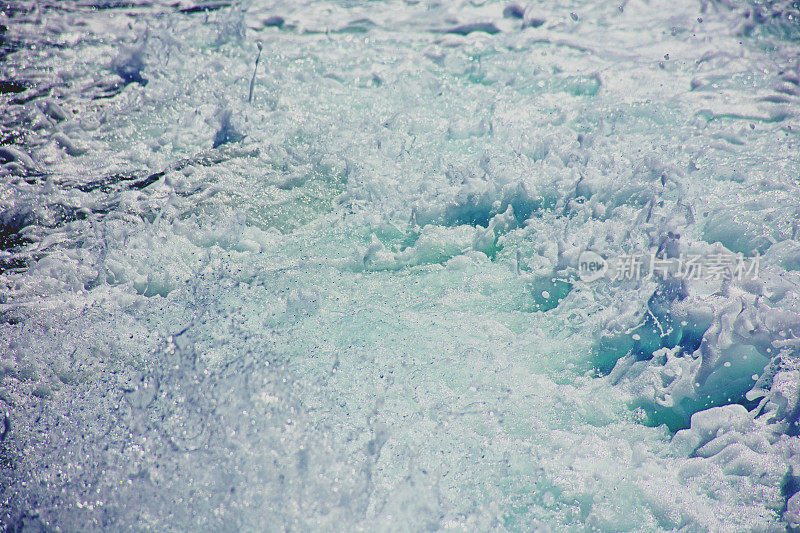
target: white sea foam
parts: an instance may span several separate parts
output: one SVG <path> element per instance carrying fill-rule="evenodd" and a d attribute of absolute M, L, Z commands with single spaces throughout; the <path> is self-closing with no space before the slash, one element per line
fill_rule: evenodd
<path fill-rule="evenodd" d="M 57 3 L 38 0 L 2 15 L 8 39 L 36 45 L 11 49 L 0 72 L 23 85 L 3 94 L 5 129 L 0 155 L 0 318 L 0 464 L 3 525 L 64 530 L 427 530 L 778 531 L 800 526 L 798 441 L 800 350 L 800 208 L 798 19 L 789 2 L 580 2 L 410 1 L 362 2 L 290 1 Z M 587 249 L 605 257 L 656 252 L 660 248 L 674 254 L 761 253 L 759 277 L 726 281 L 663 279 L 581 280 L 577 260 Z"/>

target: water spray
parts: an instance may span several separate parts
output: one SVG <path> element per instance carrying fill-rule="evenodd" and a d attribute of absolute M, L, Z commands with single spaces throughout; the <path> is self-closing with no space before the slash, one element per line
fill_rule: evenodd
<path fill-rule="evenodd" d="M 263 47 L 262 43 L 258 40 L 257 45 L 258 49 L 258 53 L 255 62 L 254 70 L 253 75 L 250 82 L 248 102 L 250 104 L 252 104 L 252 101 L 257 70 L 260 59 L 261 54 Z"/>

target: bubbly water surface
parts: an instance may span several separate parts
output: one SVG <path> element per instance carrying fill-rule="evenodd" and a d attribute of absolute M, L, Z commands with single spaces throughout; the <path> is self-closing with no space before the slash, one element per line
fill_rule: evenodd
<path fill-rule="evenodd" d="M 800 441 L 797 436 L 800 335 L 800 25 L 797 2 L 654 0 L 515 2 L 485 0 L 277 0 L 227 1 L 7 0 L 2 3 L 0 185 L 0 520 L 10 531 L 465 531 L 783 531 L 800 525 Z M 605 258 L 662 252 L 671 257 L 732 253 L 760 261 L 758 275 L 727 281 L 650 276 L 627 280 L 582 278 L 579 256 L 588 249 Z"/>

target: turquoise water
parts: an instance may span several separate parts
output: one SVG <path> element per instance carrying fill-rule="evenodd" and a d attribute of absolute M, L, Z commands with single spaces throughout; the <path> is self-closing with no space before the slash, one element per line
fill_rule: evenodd
<path fill-rule="evenodd" d="M 800 526 L 797 446 L 800 310 L 798 9 L 791 3 L 662 2 L 322 1 L 60 3 L 41 1 L 4 6 L 3 113 L 0 182 L 0 342 L 2 522 L 13 530 L 322 531 L 783 531 Z M 759 262 L 758 273 L 730 280 L 663 276 L 587 280 L 579 259 L 588 249 L 609 260 L 630 255 L 709 258 L 732 253 Z"/>

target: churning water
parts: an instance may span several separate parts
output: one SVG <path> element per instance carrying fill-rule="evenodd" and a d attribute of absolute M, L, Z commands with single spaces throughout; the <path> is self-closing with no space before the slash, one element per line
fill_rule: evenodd
<path fill-rule="evenodd" d="M 485 0 L 2 0 L 0 19 L 0 522 L 10 531 L 778 531 L 800 527 L 800 137 L 800 9 L 795 1 L 652 0 L 517 2 Z"/>

